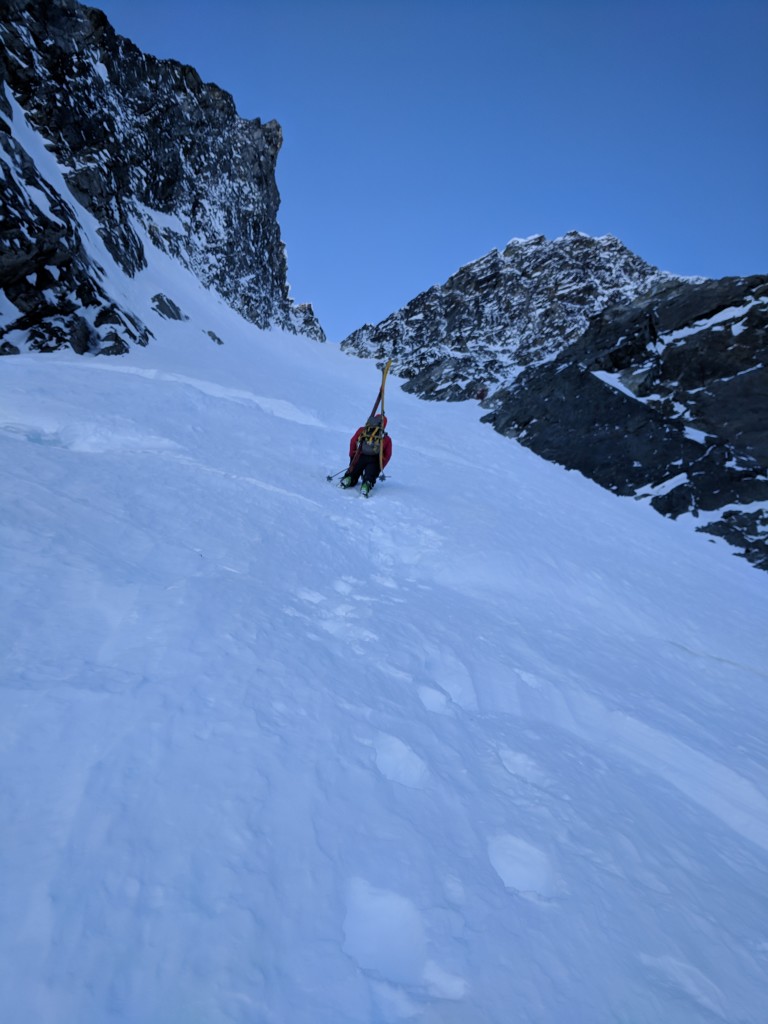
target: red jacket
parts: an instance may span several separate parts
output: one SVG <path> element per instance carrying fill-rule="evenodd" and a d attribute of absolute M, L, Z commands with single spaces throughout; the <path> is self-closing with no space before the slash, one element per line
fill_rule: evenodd
<path fill-rule="evenodd" d="M 381 464 L 382 468 L 386 466 L 391 457 L 392 451 L 392 440 L 386 432 L 383 437 L 381 456 Z M 350 461 L 354 460 L 357 450 L 358 441 L 366 428 L 362 426 L 357 429 L 350 441 L 349 452 Z"/>

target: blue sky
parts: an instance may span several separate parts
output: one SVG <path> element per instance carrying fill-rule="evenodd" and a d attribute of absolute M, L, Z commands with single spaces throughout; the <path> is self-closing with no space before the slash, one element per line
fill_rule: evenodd
<path fill-rule="evenodd" d="M 117 30 L 148 52 L 194 65 L 203 77 L 232 93 L 241 116 L 279 120 L 285 137 L 276 172 L 282 201 L 279 219 L 287 250 L 291 294 L 296 301 L 311 301 L 331 340 L 339 340 L 365 322 L 376 323 L 423 290 L 514 237 L 543 234 L 552 239 L 574 228 L 593 235 L 614 234 L 645 260 L 674 273 L 717 277 L 768 272 L 768 6 L 761 0 L 672 0 L 640 4 L 602 0 L 356 0 L 106 0 L 98 4 Z"/>

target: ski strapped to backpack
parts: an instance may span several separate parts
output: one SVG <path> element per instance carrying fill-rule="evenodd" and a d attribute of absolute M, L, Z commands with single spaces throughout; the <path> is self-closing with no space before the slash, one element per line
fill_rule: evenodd
<path fill-rule="evenodd" d="M 384 412 L 384 399 L 386 379 L 393 360 L 389 359 L 382 372 L 382 380 L 379 394 L 381 411 L 382 433 L 382 438 L 384 431 L 384 423 L 386 418 Z M 379 446 L 379 467 L 381 475 L 383 468 L 383 445 L 380 439 Z"/>
<path fill-rule="evenodd" d="M 369 421 L 378 414 L 380 408 L 381 410 L 381 421 L 383 425 L 384 411 L 384 398 L 386 381 L 392 362 L 390 358 L 386 363 L 382 370 L 382 377 L 380 387 L 375 401 L 369 417 Z M 362 435 L 358 442 L 354 456 L 348 468 L 340 471 L 335 474 L 327 476 L 327 480 L 331 481 L 336 477 L 353 471 L 361 452 L 362 442 Z M 381 468 L 383 445 L 380 444 L 378 449 Z M 379 478 L 384 479 L 383 473 Z"/>
<path fill-rule="evenodd" d="M 380 388 L 375 402 L 370 415 L 372 417 L 376 415 L 381 405 L 381 414 L 383 417 L 384 409 L 384 398 L 386 381 L 388 373 L 392 363 L 390 358 L 382 369 L 382 378 Z"/>
<path fill-rule="evenodd" d="M 384 433 L 383 427 L 384 415 L 384 401 L 386 380 L 392 363 L 390 358 L 383 368 L 381 384 L 375 401 L 364 430 L 358 441 L 354 457 L 348 470 L 353 470 L 361 453 L 374 454 L 379 454 L 380 472 L 382 467 L 383 453 L 383 446 L 382 441 Z"/>

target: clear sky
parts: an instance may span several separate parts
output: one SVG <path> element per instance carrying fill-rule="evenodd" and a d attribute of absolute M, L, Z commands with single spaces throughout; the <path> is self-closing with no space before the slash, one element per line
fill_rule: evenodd
<path fill-rule="evenodd" d="M 292 298 L 312 302 L 330 340 L 339 340 L 364 323 L 376 323 L 420 292 L 512 238 L 541 233 L 552 239 L 574 229 L 593 235 L 614 234 L 645 260 L 674 273 L 715 277 L 768 272 L 768 7 L 763 0 L 451 0 L 105 0 L 92 4 L 103 9 L 116 29 L 148 52 L 194 65 L 203 77 L 232 93 L 241 116 L 279 120 L 285 137 L 276 172 L 282 200 L 279 218 L 286 247 Z"/>

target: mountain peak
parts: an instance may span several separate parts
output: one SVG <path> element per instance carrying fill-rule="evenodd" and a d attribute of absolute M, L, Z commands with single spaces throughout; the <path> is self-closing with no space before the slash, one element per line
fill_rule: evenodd
<path fill-rule="evenodd" d="M 342 348 L 365 357 L 393 358 L 395 372 L 411 380 L 411 388 L 427 397 L 450 399 L 481 398 L 513 379 L 522 367 L 535 360 L 550 358 L 585 331 L 591 318 L 606 307 L 642 295 L 663 280 L 678 280 L 644 261 L 611 235 L 596 238 L 574 231 L 551 241 L 542 235 L 510 240 L 502 251 L 496 249 L 457 270 L 442 286 L 432 286 L 376 326 L 366 325 L 342 341 Z"/>

